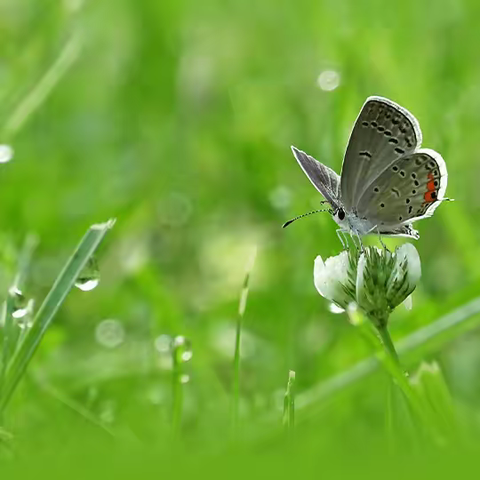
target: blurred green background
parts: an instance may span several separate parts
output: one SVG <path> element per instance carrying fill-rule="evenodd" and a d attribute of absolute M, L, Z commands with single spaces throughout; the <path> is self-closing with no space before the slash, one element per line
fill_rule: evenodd
<path fill-rule="evenodd" d="M 391 334 L 396 341 L 478 297 L 480 288 L 480 173 L 479 152 L 480 110 L 480 3 L 475 0 L 383 1 L 119 0 L 0 0 L 0 142 L 13 146 L 15 158 L 0 167 L 0 286 L 5 293 L 14 278 L 20 249 L 27 235 L 36 234 L 39 240 L 23 291 L 39 305 L 88 225 L 115 217 L 118 221 L 97 254 L 102 280 L 90 293 L 74 289 L 57 315 L 2 423 L 13 436 L 12 451 L 48 452 L 53 444 L 74 450 L 79 438 L 99 439 L 113 435 L 118 443 L 163 447 L 169 440 L 172 371 L 167 339 L 181 334 L 191 341 L 193 357 L 185 366 L 182 439 L 194 453 L 222 449 L 228 431 L 235 324 L 245 270 L 254 250 L 258 248 L 244 322 L 242 352 L 241 427 L 247 446 L 269 445 L 279 429 L 283 396 L 289 369 L 297 371 L 298 423 L 305 430 L 304 451 L 336 451 L 367 441 L 384 444 L 387 377 L 381 371 L 328 398 L 317 399 L 311 392 L 326 380 L 347 370 L 371 353 L 344 315 L 334 315 L 313 287 L 313 260 L 318 254 L 325 258 L 341 251 L 333 220 L 326 214 L 306 219 L 283 231 L 282 222 L 319 206 L 321 198 L 292 158 L 290 144 L 301 148 L 339 172 L 350 129 L 367 95 L 384 95 L 409 109 L 420 121 L 426 146 L 439 151 L 447 162 L 449 177 L 447 195 L 457 201 L 442 205 L 431 219 L 416 224 L 422 238 L 415 243 L 422 260 L 422 280 L 413 297 L 413 311 L 398 308 L 391 319 Z M 480 330 L 478 313 L 432 342 L 425 342 L 404 360 L 414 370 L 421 360 L 436 359 L 442 367 L 459 413 L 476 436 L 480 424 Z M 403 243 L 388 238 L 390 248 Z"/>

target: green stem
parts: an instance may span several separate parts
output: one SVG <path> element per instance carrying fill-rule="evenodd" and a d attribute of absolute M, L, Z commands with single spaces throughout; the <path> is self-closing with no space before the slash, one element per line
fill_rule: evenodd
<path fill-rule="evenodd" d="M 234 437 L 238 436 L 237 435 L 238 427 L 238 412 L 239 408 L 240 386 L 240 355 L 241 333 L 243 316 L 239 315 L 237 319 L 236 328 L 235 344 L 233 368 L 233 378 L 232 401 L 232 409 L 231 413 L 232 431 Z"/>
<path fill-rule="evenodd" d="M 181 425 L 183 406 L 183 386 L 182 381 L 183 367 L 181 359 L 184 343 L 183 337 L 179 336 L 174 339 L 172 354 L 173 363 L 172 388 L 173 405 L 172 412 L 172 431 L 174 439 L 178 439 Z"/>
<path fill-rule="evenodd" d="M 295 376 L 296 376 L 295 371 L 292 370 L 289 372 L 289 376 L 286 390 L 284 398 L 283 423 L 286 433 L 291 437 L 293 437 L 294 428 L 295 406 L 295 394 L 294 390 Z"/>
<path fill-rule="evenodd" d="M 394 345 L 390 335 L 385 324 L 377 329 L 383 344 L 387 352 L 395 362 L 398 365 L 400 365 L 400 361 Z"/>
<path fill-rule="evenodd" d="M 240 386 L 241 336 L 243 320 L 247 304 L 251 272 L 253 268 L 256 255 L 256 247 L 255 247 L 247 267 L 242 290 L 240 297 L 236 326 L 235 344 L 233 366 L 233 380 L 231 406 L 231 422 L 232 436 L 235 440 L 238 436 L 239 412 Z"/>

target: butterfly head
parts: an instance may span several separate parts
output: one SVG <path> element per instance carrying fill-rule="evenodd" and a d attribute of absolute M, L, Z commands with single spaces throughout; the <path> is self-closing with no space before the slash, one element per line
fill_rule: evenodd
<path fill-rule="evenodd" d="M 339 224 L 345 220 L 346 219 L 346 215 L 345 211 L 342 207 L 338 207 L 333 213 L 335 220 L 338 224 Z"/>

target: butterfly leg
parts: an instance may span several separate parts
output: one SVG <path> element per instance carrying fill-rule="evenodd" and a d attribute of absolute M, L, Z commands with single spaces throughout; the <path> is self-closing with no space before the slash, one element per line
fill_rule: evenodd
<path fill-rule="evenodd" d="M 345 233 L 343 229 L 337 229 L 336 232 L 339 239 L 341 243 L 344 250 L 348 250 L 348 242 L 345 237 L 344 234 Z"/>
<path fill-rule="evenodd" d="M 379 237 L 379 241 L 381 245 L 385 252 L 386 251 L 388 250 L 387 247 L 383 241 L 381 235 L 380 231 L 377 226 L 377 232 Z"/>
<path fill-rule="evenodd" d="M 363 243 L 360 236 L 357 232 L 355 232 L 355 236 L 358 241 L 358 248 L 362 254 L 364 252 L 364 248 Z"/>

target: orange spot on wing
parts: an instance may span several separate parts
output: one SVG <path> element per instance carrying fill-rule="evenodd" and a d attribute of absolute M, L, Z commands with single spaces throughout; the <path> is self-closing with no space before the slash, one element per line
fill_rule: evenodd
<path fill-rule="evenodd" d="M 427 176 L 428 180 L 429 180 L 426 186 L 427 186 L 427 190 L 424 195 L 425 202 L 426 202 L 430 203 L 435 201 L 437 197 L 436 194 L 436 188 L 434 182 L 434 177 L 433 175 L 430 171 Z"/>

